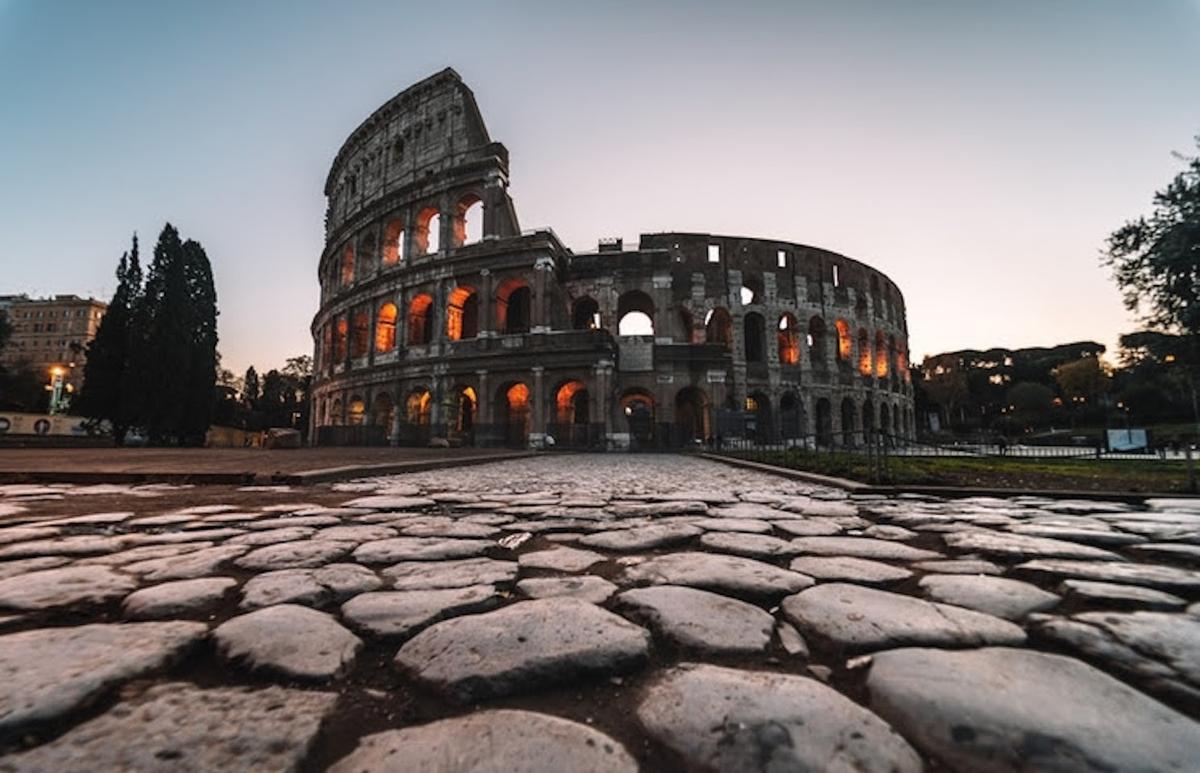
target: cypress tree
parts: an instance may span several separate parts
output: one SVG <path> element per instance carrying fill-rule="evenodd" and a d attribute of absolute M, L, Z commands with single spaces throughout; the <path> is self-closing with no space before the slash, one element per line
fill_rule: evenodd
<path fill-rule="evenodd" d="M 217 299 L 210 261 L 200 243 L 189 239 L 182 246 L 182 284 L 187 298 L 187 382 L 184 389 L 183 412 L 178 431 L 181 442 L 201 446 L 212 420 L 214 391 L 216 385 L 218 364 L 217 345 Z"/>
<path fill-rule="evenodd" d="M 141 273 L 138 250 L 138 241 L 135 233 L 132 240 L 132 249 L 121 257 L 116 273 L 118 284 L 94 339 L 88 346 L 88 354 L 84 369 L 84 386 L 74 408 L 77 412 L 95 421 L 107 420 L 111 423 L 114 441 L 120 445 L 128 425 L 122 407 L 130 349 L 131 326 L 141 288 Z"/>
<path fill-rule="evenodd" d="M 244 384 L 243 389 L 243 398 L 249 402 L 252 410 L 256 408 L 260 395 L 259 377 L 256 370 L 252 364 L 247 369 L 243 380 Z"/>

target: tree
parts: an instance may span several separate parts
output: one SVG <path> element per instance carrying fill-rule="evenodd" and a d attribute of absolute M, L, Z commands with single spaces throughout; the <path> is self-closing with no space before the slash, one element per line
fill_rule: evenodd
<path fill-rule="evenodd" d="M 260 388 L 258 375 L 253 365 L 247 368 L 243 381 L 243 388 L 242 393 L 243 399 L 249 402 L 252 408 L 256 407 L 260 397 Z"/>
<path fill-rule="evenodd" d="M 1181 336 L 1181 351 L 1176 353 L 1181 366 L 1186 367 L 1195 406 L 1196 383 L 1200 375 L 1200 157 L 1176 156 L 1186 165 L 1165 188 L 1154 193 L 1152 214 L 1126 223 L 1109 237 L 1102 261 L 1113 270 L 1115 280 L 1123 292 L 1125 307 L 1140 314 L 1152 330 Z M 1195 408 L 1195 419 L 1200 425 L 1200 408 Z"/>
<path fill-rule="evenodd" d="M 1099 359 L 1095 357 L 1086 357 L 1058 366 L 1053 370 L 1052 374 L 1064 397 L 1068 399 L 1080 398 L 1092 400 L 1108 391 L 1110 379 Z"/>
<path fill-rule="evenodd" d="M 1052 389 L 1044 384 L 1033 382 L 1023 382 L 1015 385 L 1008 391 L 1008 400 L 1013 412 L 1014 419 L 1026 427 L 1030 427 L 1046 423 L 1053 407 L 1054 393 Z"/>
<path fill-rule="evenodd" d="M 127 372 L 132 341 L 133 321 L 141 293 L 142 273 L 139 261 L 138 239 L 134 233 L 130 251 L 123 254 L 119 262 L 116 275 L 118 281 L 116 289 L 94 339 L 88 344 L 88 354 L 85 365 L 83 389 L 74 407 L 76 412 L 96 422 L 106 420 L 111 423 L 113 440 L 119 445 L 123 440 L 132 414 L 126 392 L 131 380 Z"/>

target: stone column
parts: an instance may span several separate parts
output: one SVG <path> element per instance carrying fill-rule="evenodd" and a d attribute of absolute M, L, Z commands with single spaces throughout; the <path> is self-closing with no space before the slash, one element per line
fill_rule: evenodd
<path fill-rule="evenodd" d="M 534 266 L 533 286 L 531 288 L 530 333 L 542 333 L 549 332 L 550 326 L 550 316 L 548 292 L 550 274 L 554 266 L 553 260 L 549 255 L 537 257 Z"/>
<path fill-rule="evenodd" d="M 530 403 L 529 407 L 530 419 L 529 446 L 539 448 L 544 444 L 545 428 L 545 422 L 544 409 L 546 401 L 544 397 L 544 366 L 534 366 L 531 370 L 534 382 L 530 391 Z"/>

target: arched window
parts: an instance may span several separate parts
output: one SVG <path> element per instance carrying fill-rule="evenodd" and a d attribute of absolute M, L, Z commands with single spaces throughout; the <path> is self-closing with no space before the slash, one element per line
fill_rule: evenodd
<path fill-rule="evenodd" d="M 355 359 L 364 357 L 368 354 L 370 335 L 369 317 L 366 309 L 360 309 L 354 313 L 351 343 L 351 357 Z"/>
<path fill-rule="evenodd" d="M 689 344 L 693 343 L 694 330 L 693 329 L 693 316 L 687 308 L 680 307 L 677 318 L 678 320 L 679 330 L 678 341 Z"/>
<path fill-rule="evenodd" d="M 408 345 L 426 345 L 432 341 L 433 329 L 433 322 L 432 313 L 433 297 L 425 292 L 416 296 L 410 301 L 408 317 Z"/>
<path fill-rule="evenodd" d="M 719 344 L 729 349 L 732 343 L 732 322 L 728 311 L 721 307 L 717 307 L 706 313 L 705 325 L 706 343 Z"/>
<path fill-rule="evenodd" d="M 335 354 L 333 350 L 333 325 L 327 322 L 322 329 L 320 362 L 323 367 L 335 361 Z"/>
<path fill-rule="evenodd" d="M 328 418 L 328 424 L 338 426 L 342 425 L 344 420 L 343 415 L 343 402 L 339 399 L 334 399 L 331 412 Z"/>
<path fill-rule="evenodd" d="M 710 401 L 707 393 L 697 387 L 686 387 L 678 391 L 675 398 L 675 422 L 679 435 L 679 440 L 685 444 L 691 445 L 698 441 L 704 442 L 712 435 Z"/>
<path fill-rule="evenodd" d="M 816 435 L 817 443 L 822 446 L 831 446 L 833 441 L 832 416 L 831 402 L 826 398 L 818 398 L 816 406 Z"/>
<path fill-rule="evenodd" d="M 472 431 L 475 419 L 477 402 L 477 396 L 473 387 L 467 386 L 458 388 L 455 392 L 455 412 L 453 422 L 453 427 L 456 432 L 464 434 Z"/>
<path fill-rule="evenodd" d="M 483 206 L 482 201 L 476 194 L 469 194 L 458 202 L 455 212 L 454 229 L 454 238 L 455 246 L 460 246 L 477 242 L 483 238 Z"/>
<path fill-rule="evenodd" d="M 747 362 L 765 362 L 766 356 L 765 321 L 761 314 L 752 311 L 744 316 L 744 336 L 745 358 Z"/>
<path fill-rule="evenodd" d="M 353 245 L 347 245 L 344 250 L 341 265 L 341 285 L 346 286 L 352 284 L 355 278 L 355 251 Z"/>
<path fill-rule="evenodd" d="M 857 410 L 853 401 L 848 397 L 843 399 L 841 406 L 841 429 L 842 433 L 841 437 L 843 445 L 852 445 L 854 438 L 854 433 L 857 427 Z"/>
<path fill-rule="evenodd" d="M 395 405 L 389 392 L 383 392 L 376 395 L 373 402 L 373 408 L 372 412 L 373 416 L 372 423 L 377 426 L 385 428 L 387 434 L 391 435 L 391 429 L 395 412 Z"/>
<path fill-rule="evenodd" d="M 837 359 L 841 362 L 848 362 L 852 356 L 853 348 L 853 344 L 849 324 L 843 319 L 839 319 L 835 322 L 838 342 L 837 355 Z"/>
<path fill-rule="evenodd" d="M 505 334 L 512 334 L 528 332 L 531 321 L 531 291 L 524 279 L 510 278 L 500 284 L 496 294 L 496 306 L 497 328 Z"/>
<path fill-rule="evenodd" d="M 348 418 L 348 424 L 355 426 L 361 425 L 365 423 L 366 408 L 365 403 L 360 396 L 356 395 L 351 398 L 349 405 Z"/>
<path fill-rule="evenodd" d="M 379 309 L 376 325 L 375 346 L 376 352 L 381 353 L 389 352 L 395 349 L 397 341 L 396 332 L 396 326 L 398 315 L 397 305 L 391 302 L 385 302 Z"/>
<path fill-rule="evenodd" d="M 640 291 L 635 290 L 624 293 L 618 300 L 618 336 L 654 336 L 654 305 L 649 295 Z"/>
<path fill-rule="evenodd" d="M 874 364 L 875 370 L 875 374 L 879 379 L 888 376 L 889 360 L 886 341 L 883 331 L 877 331 L 875 341 L 875 360 Z"/>
<path fill-rule="evenodd" d="M 414 238 L 414 248 L 417 254 L 422 255 L 439 253 L 440 248 L 440 214 L 437 208 L 431 206 L 423 209 L 419 212 L 416 222 Z"/>
<path fill-rule="evenodd" d="M 348 353 L 349 323 L 345 316 L 339 316 L 336 322 L 334 337 L 334 360 L 337 362 L 345 362 Z"/>
<path fill-rule="evenodd" d="M 572 307 L 572 328 L 576 330 L 594 330 L 601 329 L 601 321 L 598 303 L 593 298 L 585 296 L 576 300 Z"/>
<path fill-rule="evenodd" d="M 561 385 L 555 392 L 555 415 L 557 424 L 588 424 L 589 399 L 588 392 L 585 385 L 581 381 L 573 380 Z"/>
<path fill-rule="evenodd" d="M 479 311 L 478 296 L 473 287 L 461 286 L 451 292 L 448 300 L 447 317 L 447 337 L 453 341 L 475 338 L 478 334 Z"/>
<path fill-rule="evenodd" d="M 777 339 L 779 363 L 787 365 L 794 365 L 799 362 L 800 346 L 798 324 L 794 316 L 789 313 L 785 313 L 779 317 Z"/>
<path fill-rule="evenodd" d="M 744 275 L 742 279 L 742 285 L 740 289 L 740 298 L 742 306 L 748 306 L 753 304 L 760 303 L 763 291 L 762 281 L 760 277 L 749 275 Z"/>
<path fill-rule="evenodd" d="M 431 396 L 429 390 L 419 389 L 410 393 L 406 400 L 405 407 L 406 421 L 410 424 L 421 426 L 428 426 L 430 422 L 430 406 Z"/>
<path fill-rule="evenodd" d="M 526 384 L 518 382 L 501 387 L 498 396 L 498 416 L 503 429 L 506 444 L 511 445 L 523 446 L 527 441 L 528 433 L 530 406 L 530 390 Z"/>
<path fill-rule="evenodd" d="M 396 265 L 406 259 L 404 243 L 404 222 L 402 218 L 396 218 L 388 222 L 385 228 L 384 244 L 382 254 L 382 262 L 384 266 Z"/>
<path fill-rule="evenodd" d="M 872 373 L 872 346 L 866 329 L 860 329 L 858 336 L 858 367 L 861 374 L 869 377 Z"/>
<path fill-rule="evenodd" d="M 815 314 L 809 321 L 808 326 L 807 345 L 810 352 L 810 360 L 816 368 L 825 366 L 827 332 L 823 318 Z"/>
<path fill-rule="evenodd" d="M 782 438 L 788 439 L 802 437 L 804 430 L 804 420 L 802 407 L 795 393 L 790 391 L 784 393 L 780 399 L 780 426 Z"/>

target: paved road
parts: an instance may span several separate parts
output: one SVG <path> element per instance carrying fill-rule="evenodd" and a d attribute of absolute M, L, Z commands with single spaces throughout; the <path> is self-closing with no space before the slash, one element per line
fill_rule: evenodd
<path fill-rule="evenodd" d="M 531 771 L 716 770 L 1190 770 L 1200 754 L 1200 512 L 1194 502 L 1151 501 L 1148 507 L 1016 497 L 1009 499 L 862 498 L 687 457 L 606 455 L 551 457 L 313 487 L 0 486 L 0 770 L 126 769 Z"/>

